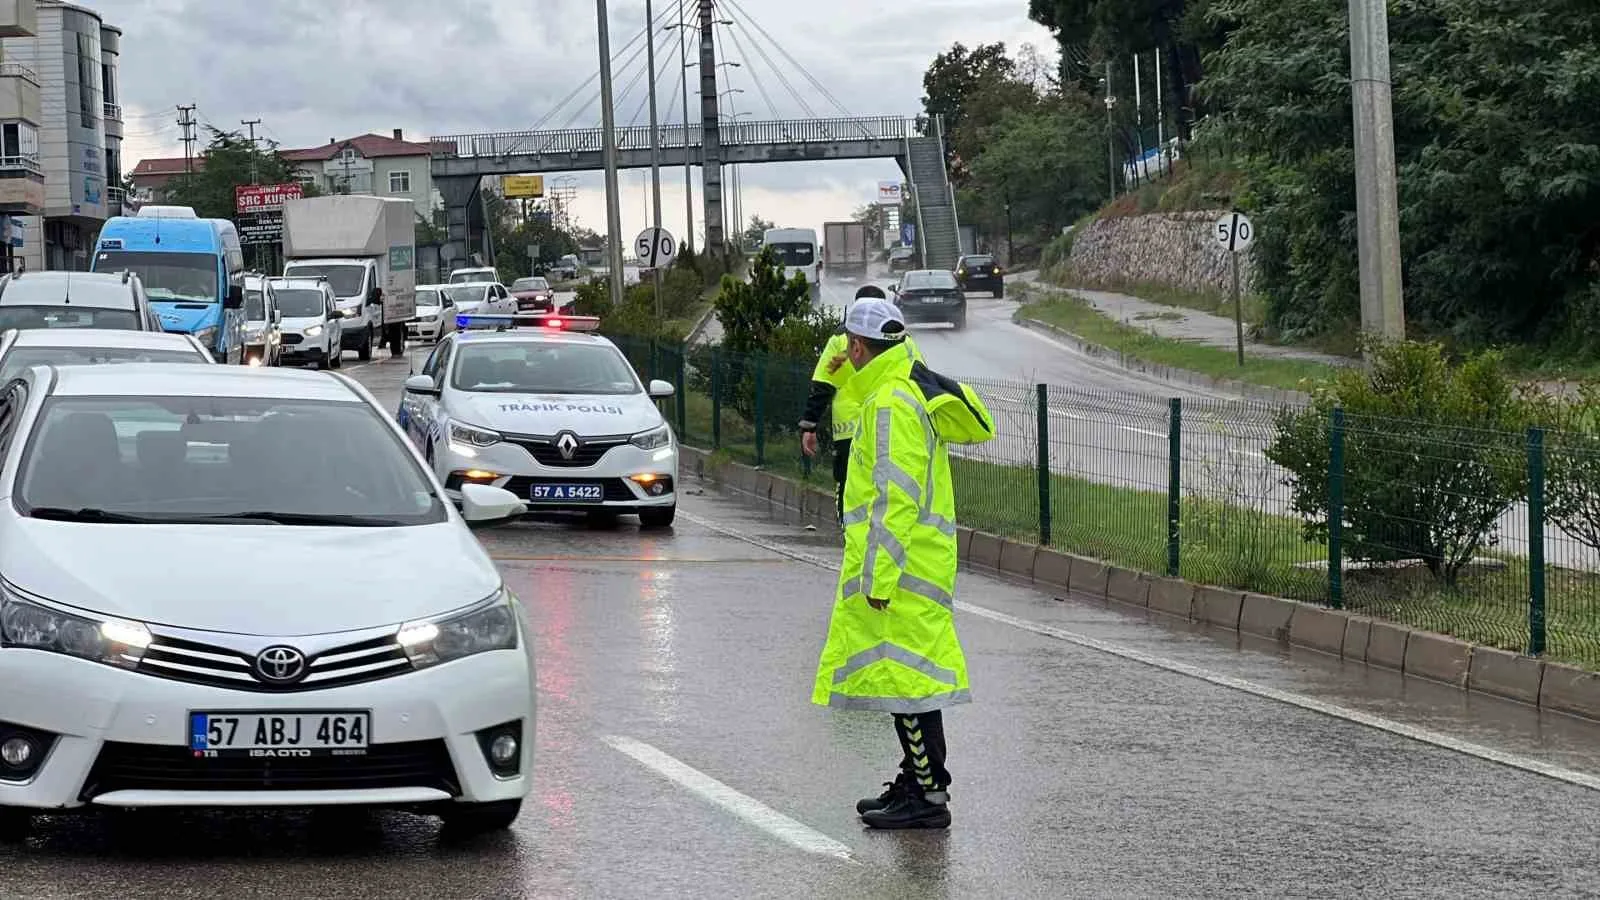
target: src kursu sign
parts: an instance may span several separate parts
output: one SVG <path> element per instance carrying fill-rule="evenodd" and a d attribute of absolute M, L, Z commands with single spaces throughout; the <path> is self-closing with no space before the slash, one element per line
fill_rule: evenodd
<path fill-rule="evenodd" d="M 303 195 L 303 186 L 296 182 L 270 185 L 244 185 L 236 187 L 236 212 L 240 214 L 249 214 L 282 210 L 285 199 L 300 199 Z"/>

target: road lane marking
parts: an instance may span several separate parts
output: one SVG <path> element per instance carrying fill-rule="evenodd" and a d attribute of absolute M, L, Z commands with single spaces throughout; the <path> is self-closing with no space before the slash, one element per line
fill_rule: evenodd
<path fill-rule="evenodd" d="M 648 744 L 624 736 L 606 735 L 601 738 L 613 748 L 706 801 L 727 811 L 779 839 L 805 852 L 834 858 L 846 862 L 857 863 L 847 846 L 743 794 Z"/>
<path fill-rule="evenodd" d="M 1104 425 L 1119 430 L 1165 440 L 1170 438 L 1169 433 L 1108 422 L 1102 419 L 1065 411 L 1051 407 L 1048 414 L 1072 420 Z M 1005 405 L 1024 408 L 1037 409 L 1036 404 L 1007 398 L 993 398 L 985 401 L 991 405 Z M 1224 447 L 1222 452 L 1265 459 L 1265 455 L 1257 451 L 1232 447 Z"/>
<path fill-rule="evenodd" d="M 1032 621 L 958 599 L 955 606 L 962 611 L 995 622 L 1241 692 L 1357 724 L 1436 747 L 1577 786 L 1600 791 L 1600 776 L 1472 742 L 1432 729 L 1403 723 L 1386 717 L 1321 700 L 1301 693 L 1275 688 L 1106 641 L 1058 627 Z M 678 514 L 714 531 L 837 573 L 841 566 L 827 559 L 746 535 L 680 510 Z"/>

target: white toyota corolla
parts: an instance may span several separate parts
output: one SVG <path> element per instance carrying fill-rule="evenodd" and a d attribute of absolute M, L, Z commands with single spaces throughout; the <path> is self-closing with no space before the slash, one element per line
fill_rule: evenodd
<path fill-rule="evenodd" d="M 518 316 L 477 314 L 460 316 L 457 332 L 442 338 L 421 371 L 407 380 L 397 417 L 454 500 L 465 485 L 487 484 L 508 489 L 535 510 L 609 514 L 635 513 L 645 527 L 668 527 L 675 517 L 678 458 L 676 439 L 654 402 L 674 395 L 674 386 L 660 379 L 643 386 L 626 357 L 608 339 L 591 333 L 598 319 L 549 315 Z"/>
<path fill-rule="evenodd" d="M 143 363 L 112 366 L 32 367 L 0 391 L 0 683 L 0 823 L 9 836 L 25 832 L 34 812 L 89 806 L 160 807 L 384 806 L 436 813 L 471 830 L 509 826 L 529 789 L 535 706 L 532 657 L 524 611 L 462 519 L 492 521 L 522 514 L 526 505 L 499 488 L 468 486 L 460 514 L 367 390 L 342 376 L 281 370 Z"/>

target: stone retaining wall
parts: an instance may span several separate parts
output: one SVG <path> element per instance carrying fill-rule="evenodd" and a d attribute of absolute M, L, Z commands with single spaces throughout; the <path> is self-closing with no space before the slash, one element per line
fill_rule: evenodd
<path fill-rule="evenodd" d="M 1231 291 L 1231 273 L 1227 253 L 1212 237 L 1212 227 L 1224 210 L 1190 212 L 1156 213 L 1137 216 L 1100 218 L 1083 227 L 1074 238 L 1068 263 L 1074 280 L 1087 285 L 1115 289 L 1133 284 L 1155 284 L 1192 293 L 1225 294 Z M 1249 249 L 1240 254 L 1241 291 L 1251 293 L 1254 273 Z"/>

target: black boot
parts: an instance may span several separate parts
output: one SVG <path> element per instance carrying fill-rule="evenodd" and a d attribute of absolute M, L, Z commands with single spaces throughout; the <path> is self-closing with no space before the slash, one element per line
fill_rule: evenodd
<path fill-rule="evenodd" d="M 877 829 L 937 829 L 948 828 L 952 822 L 948 806 L 949 792 L 913 790 L 899 794 L 884 808 L 863 813 L 861 817 L 866 826 Z"/>
<path fill-rule="evenodd" d="M 888 806 L 898 797 L 916 791 L 915 780 L 910 773 L 902 771 L 893 782 L 884 783 L 886 790 L 876 798 L 866 798 L 859 801 L 856 806 L 858 814 L 864 814 L 870 811 L 881 810 Z"/>

